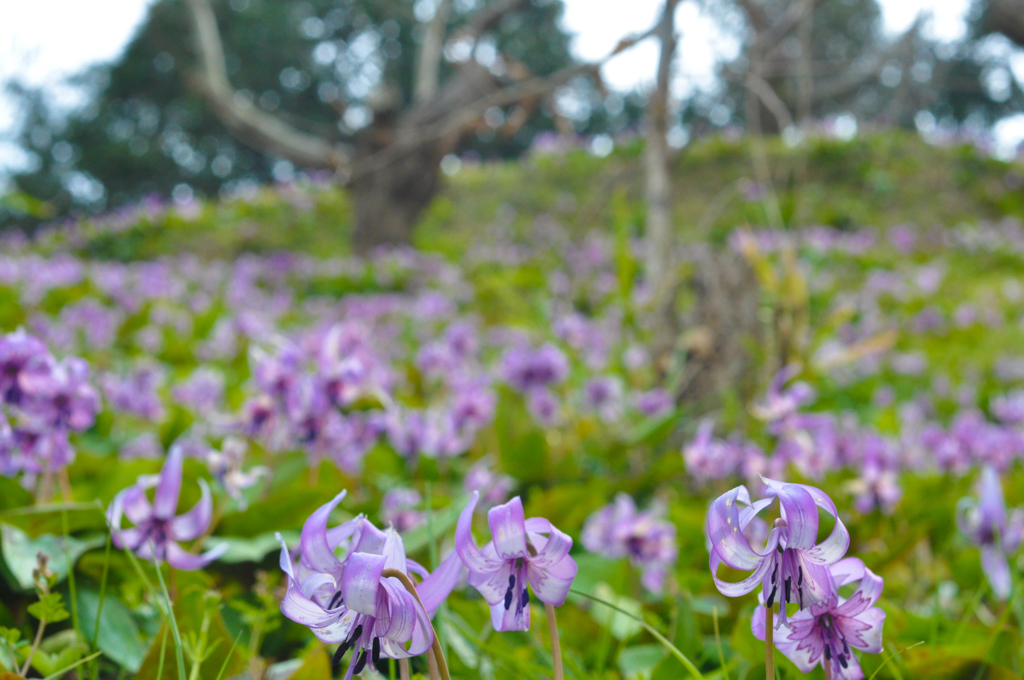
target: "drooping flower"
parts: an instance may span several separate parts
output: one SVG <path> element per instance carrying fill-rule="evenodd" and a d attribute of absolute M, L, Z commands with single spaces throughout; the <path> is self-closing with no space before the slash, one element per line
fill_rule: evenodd
<path fill-rule="evenodd" d="M 48 363 L 54 361 L 45 344 L 34 336 L 27 333 L 23 328 L 19 329 L 0 338 L 0 395 L 7 404 L 17 405 L 21 402 L 22 390 L 20 383 L 20 377 L 22 373 L 29 364 Z"/>
<path fill-rule="evenodd" d="M 970 541 L 981 548 L 982 568 L 996 596 L 1004 600 L 1009 597 L 1012 583 L 1007 557 L 1015 552 L 1024 540 L 1024 509 L 1016 508 L 1008 518 L 999 474 L 992 466 L 985 466 L 978 484 L 978 499 L 962 498 L 957 505 L 957 523 L 960 530 Z"/>
<path fill-rule="evenodd" d="M 805 674 L 819 665 L 831 664 L 831 677 L 837 680 L 859 680 L 864 677 L 857 658 L 851 651 L 855 649 L 870 653 L 880 653 L 882 649 L 882 629 L 886 614 L 875 605 L 883 590 L 883 579 L 867 569 L 860 559 L 848 556 L 831 566 L 830 573 L 838 588 L 859 581 L 859 585 L 848 600 L 834 595 L 822 604 L 813 605 L 797 613 L 773 635 L 776 647 Z M 752 630 L 756 638 L 765 640 L 765 613 L 763 605 L 759 605 L 753 615 Z"/>
<path fill-rule="evenodd" d="M 814 487 L 764 479 L 767 497 L 752 503 L 746 486 L 739 486 L 717 498 L 710 508 L 707 519 L 707 534 L 712 546 L 710 567 L 716 586 L 723 595 L 734 597 L 750 593 L 760 584 L 764 599 L 769 607 L 777 601 L 780 605 L 779 625 L 786 623 L 786 605 L 793 603 L 801 607 L 824 603 L 836 593 L 836 586 L 828 567 L 843 557 L 849 545 L 849 533 L 839 518 L 835 504 L 825 493 Z M 751 547 L 743 530 L 758 513 L 771 505 L 778 497 L 781 517 L 775 522 L 762 553 Z M 818 507 L 835 517 L 834 529 L 824 541 L 817 543 L 818 522 Z M 717 578 L 718 567 L 723 562 L 732 568 L 753 573 L 741 582 L 731 583 Z"/>
<path fill-rule="evenodd" d="M 22 392 L 21 407 L 30 418 L 52 428 L 82 431 L 91 427 L 101 407 L 98 394 L 89 382 L 90 369 L 86 360 L 69 356 L 57 363 L 41 358 L 29 363 L 19 375 L 19 384 Z"/>
<path fill-rule="evenodd" d="M 513 347 L 506 351 L 502 359 L 501 370 L 504 380 L 517 391 L 525 393 L 553 384 L 562 382 L 568 374 L 569 368 L 568 361 L 562 350 L 552 344 L 546 344 L 537 349 L 522 346 Z"/>
<path fill-rule="evenodd" d="M 187 552 L 179 543 L 195 540 L 206 533 L 212 520 L 213 505 L 209 488 L 205 480 L 199 479 L 202 494 L 198 503 L 188 512 L 176 516 L 182 481 L 183 452 L 180 446 L 172 446 L 159 476 L 142 476 L 136 483 L 116 495 L 108 511 L 108 518 L 114 543 L 120 548 L 134 551 L 139 557 L 161 561 L 165 560 L 172 566 L 181 570 L 194 570 L 201 569 L 224 553 L 229 546 L 224 542 L 200 555 Z M 122 517 L 126 517 L 135 525 L 131 528 L 121 529 Z M 153 503 L 148 500 L 146 491 L 155 487 Z"/>
<path fill-rule="evenodd" d="M 288 577 L 287 591 L 280 608 L 289 619 L 306 626 L 324 643 L 340 645 L 335 655 L 336 662 L 351 648 L 353 653 L 345 678 L 349 679 L 363 670 L 369 659 L 375 662 L 383 655 L 389 658 L 404 658 L 424 653 L 433 641 L 429 619 L 455 586 L 463 566 L 453 552 L 431 575 L 418 564 L 406 558 L 402 538 L 392 530 L 382 532 L 361 516 L 330 529 L 326 528 L 329 515 L 345 496 L 344 490 L 312 514 L 303 526 L 298 559 L 295 563 L 283 539 L 280 565 Z M 396 578 L 383 576 L 384 568 L 420 575 L 424 579 L 416 588 L 422 607 Z M 347 549 L 343 558 L 338 558 L 334 551 L 340 547 Z"/>
<path fill-rule="evenodd" d="M 221 446 L 221 451 L 211 450 L 205 456 L 207 465 L 210 472 L 224 488 L 230 497 L 236 501 L 240 510 L 244 510 L 247 506 L 247 500 L 242 491 L 254 486 L 263 478 L 270 474 L 270 469 L 265 466 L 255 466 L 247 470 L 242 470 L 245 454 L 249 446 L 245 441 L 237 437 L 229 436 L 224 439 Z"/>
<path fill-rule="evenodd" d="M 528 582 L 538 600 L 557 607 L 564 603 L 577 571 L 576 563 L 569 554 L 573 541 L 544 518 L 525 518 L 522 502 L 518 496 L 506 503 L 493 508 L 487 513 L 493 539 L 481 549 L 476 546 L 471 531 L 474 510 L 480 495 L 474 491 L 472 498 L 461 514 L 457 525 L 455 539 L 456 552 L 469 571 L 469 583 L 478 590 L 490 606 L 492 626 L 499 631 L 528 630 L 530 621 Z"/>
<path fill-rule="evenodd" d="M 628 494 L 621 493 L 616 496 L 615 501 L 591 515 L 583 526 L 582 544 L 588 551 L 612 558 L 629 557 L 632 564 L 642 570 L 641 581 L 645 588 L 655 593 L 663 591 L 665 577 L 676 561 L 678 551 L 675 526 L 662 518 L 665 510 L 663 504 L 656 504 L 649 510 L 639 513 L 633 500 Z"/>

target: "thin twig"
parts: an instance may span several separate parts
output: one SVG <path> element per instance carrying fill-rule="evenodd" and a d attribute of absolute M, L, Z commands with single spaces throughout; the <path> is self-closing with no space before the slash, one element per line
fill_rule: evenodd
<path fill-rule="evenodd" d="M 24 677 L 27 676 L 33 658 L 41 642 L 42 637 L 46 624 L 46 618 L 40 620 L 36 635 L 31 648 L 30 649 L 25 663 L 20 672 L 20 675 Z"/>
<path fill-rule="evenodd" d="M 773 620 L 774 616 L 774 607 L 765 607 L 765 647 L 766 669 L 766 680 L 774 680 L 775 675 L 774 670 L 774 624 Z"/>
<path fill-rule="evenodd" d="M 563 667 L 559 636 L 556 618 L 556 612 L 554 606 L 545 602 L 545 608 L 551 641 L 553 662 L 553 680 L 563 680 Z"/>

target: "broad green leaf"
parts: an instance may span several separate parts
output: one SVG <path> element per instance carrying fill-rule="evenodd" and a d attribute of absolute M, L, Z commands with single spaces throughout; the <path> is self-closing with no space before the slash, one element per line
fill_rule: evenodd
<path fill-rule="evenodd" d="M 620 640 L 626 640 L 638 634 L 642 629 L 642 625 L 633 618 L 595 601 L 591 603 L 591 613 L 594 619 L 609 629 L 613 636 Z M 608 602 L 637 618 L 642 618 L 643 614 L 641 604 L 631 598 L 620 596 L 606 583 L 599 583 L 595 589 L 596 597 Z"/>
<path fill-rule="evenodd" d="M 665 657 L 667 653 L 662 646 L 655 644 L 650 644 L 626 648 L 619 654 L 618 665 L 623 675 L 626 680 L 649 680 L 653 671 Z"/>
<path fill-rule="evenodd" d="M 56 592 L 52 592 L 43 596 L 36 602 L 28 606 L 28 612 L 38 620 L 55 623 L 68 619 L 70 615 L 64 605 L 62 595 Z"/>
<path fill-rule="evenodd" d="M 106 525 L 104 516 L 93 503 L 65 503 L 26 507 L 0 512 L 0 523 L 16 527 L 33 539 L 45 534 L 63 535 L 64 529 L 62 511 L 67 513 L 67 530 L 71 533 L 87 529 L 104 529 Z"/>
<path fill-rule="evenodd" d="M 121 600 L 108 589 L 104 597 L 98 636 L 96 646 L 108 658 L 129 672 L 134 673 L 138 671 L 146 654 L 146 646 L 130 610 Z M 99 607 L 99 592 L 86 588 L 78 590 L 78 600 L 79 612 L 82 628 L 90 637 L 95 629 L 97 611 Z"/>
<path fill-rule="evenodd" d="M 460 496 L 443 510 L 432 515 L 429 527 L 425 524 L 403 535 L 403 540 L 407 553 L 413 553 L 427 546 L 429 542 L 447 534 L 457 523 L 459 515 L 468 502 L 468 498 Z"/>
<path fill-rule="evenodd" d="M 64 538 L 55 535 L 45 534 L 33 539 L 20 529 L 6 524 L 0 524 L 0 546 L 2 550 L 6 573 L 12 581 L 11 585 L 23 590 L 30 590 L 34 586 L 32 574 L 37 565 L 37 554 L 41 551 L 49 556 L 48 567 L 61 581 L 67 576 L 68 564 L 65 554 Z M 72 537 L 67 537 L 67 555 L 73 564 L 85 551 L 104 545 L 106 537 L 94 537 L 83 540 Z M 94 506 L 93 513 L 98 515 Z M 59 523 L 59 512 L 57 518 Z"/>
<path fill-rule="evenodd" d="M 261 562 L 268 554 L 280 552 L 280 544 L 273 532 L 250 538 L 222 537 L 214 537 L 210 539 L 210 545 L 227 544 L 228 548 L 222 557 L 218 558 L 219 563 Z M 292 545 L 297 542 L 300 534 L 296 531 L 280 532 L 288 545 Z"/>

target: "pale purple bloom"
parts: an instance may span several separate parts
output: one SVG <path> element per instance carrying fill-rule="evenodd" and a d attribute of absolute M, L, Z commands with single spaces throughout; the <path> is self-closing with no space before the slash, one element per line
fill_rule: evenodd
<path fill-rule="evenodd" d="M 385 523 L 394 527 L 396 531 L 403 533 L 420 526 L 426 522 L 426 512 L 417 509 L 422 502 L 422 497 L 416 490 L 407 488 L 394 488 L 386 492 L 381 502 L 380 516 Z"/>
<path fill-rule="evenodd" d="M 693 440 L 684 445 L 682 454 L 688 473 L 697 481 L 704 482 L 729 476 L 737 471 L 739 464 L 739 451 L 733 444 L 714 437 L 713 432 L 715 424 L 711 419 L 703 419 L 699 425 Z"/>
<path fill-rule="evenodd" d="M 564 603 L 577 572 L 576 563 L 569 554 L 573 540 L 542 517 L 526 519 L 519 496 L 506 503 L 493 508 L 487 513 L 492 539 L 481 549 L 476 546 L 471 532 L 474 509 L 479 499 L 479 492 L 474 492 L 472 499 L 460 515 L 455 536 L 456 552 L 469 571 L 469 583 L 478 590 L 490 606 L 492 625 L 496 631 L 529 630 L 530 618 L 528 582 L 538 600 L 558 607 Z"/>
<path fill-rule="evenodd" d="M 20 328 L 0 338 L 0 393 L 7 404 L 16 405 L 21 403 L 22 391 L 20 377 L 30 363 L 37 367 L 41 364 L 52 363 L 53 359 L 44 343 Z"/>
<path fill-rule="evenodd" d="M 654 388 L 647 391 L 635 392 L 633 396 L 633 402 L 636 409 L 647 416 L 651 416 L 660 415 L 666 413 L 672 409 L 674 405 L 674 401 L 672 395 L 666 390 L 662 388 Z"/>
<path fill-rule="evenodd" d="M 999 473 L 992 466 L 985 466 L 982 471 L 977 490 L 979 499 L 963 498 L 957 503 L 957 523 L 960 530 L 972 543 L 981 549 L 982 567 L 995 595 L 1000 599 L 1008 599 L 1011 591 L 1012 579 L 1007 557 L 1015 553 L 1024 540 L 1024 508 L 1014 509 L 1008 518 Z"/>
<path fill-rule="evenodd" d="M 848 600 L 835 594 L 824 603 L 813 605 L 795 614 L 787 623 L 774 633 L 775 646 L 803 672 L 808 673 L 819 665 L 831 664 L 831 677 L 837 680 L 861 680 L 864 676 L 853 648 L 868 653 L 880 653 L 882 649 L 882 630 L 885 618 L 884 611 L 875 606 L 883 590 L 883 579 L 865 567 L 861 559 L 851 557 L 840 560 L 830 567 L 830 574 L 837 587 L 860 582 Z M 765 608 L 759 605 L 755 610 L 752 620 L 752 631 L 758 639 L 765 640 Z"/>
<path fill-rule="evenodd" d="M 223 374 L 218 370 L 205 366 L 197 369 L 184 381 L 173 388 L 172 393 L 177 402 L 184 404 L 201 413 L 207 413 L 218 410 L 222 405 L 224 400 L 225 382 Z"/>
<path fill-rule="evenodd" d="M 504 380 L 517 391 L 524 393 L 562 382 L 568 374 L 569 366 L 566 356 L 558 347 L 549 343 L 537 349 L 521 346 L 509 348 L 502 357 L 501 372 Z"/>
<path fill-rule="evenodd" d="M 468 430 L 473 432 L 487 425 L 493 420 L 497 401 L 497 395 L 480 380 L 459 382 L 453 388 L 454 394 L 449 412 L 453 427 L 460 432 Z"/>
<path fill-rule="evenodd" d="M 163 453 L 163 448 L 159 439 L 153 432 L 144 432 L 125 443 L 120 449 L 118 455 L 122 460 L 139 459 L 157 459 L 161 457 Z"/>
<path fill-rule="evenodd" d="M 786 388 L 783 386 L 800 372 L 801 368 L 798 364 L 792 364 L 777 372 L 770 384 L 764 400 L 760 403 L 755 405 L 752 410 L 755 416 L 770 423 L 783 419 L 794 414 L 803 406 L 813 400 L 815 391 L 806 383 L 798 381 Z"/>
<path fill-rule="evenodd" d="M 616 421 L 622 417 L 624 398 L 622 380 L 615 376 L 599 376 L 589 380 L 584 387 L 583 394 L 584 404 L 587 410 L 594 413 L 604 421 Z"/>
<path fill-rule="evenodd" d="M 22 392 L 21 407 L 33 420 L 47 427 L 83 431 L 92 426 L 101 407 L 99 397 L 95 390 L 89 383 L 89 364 L 78 357 L 67 357 L 56 363 L 44 357 L 37 357 L 27 365 L 19 375 L 19 384 Z"/>
<path fill-rule="evenodd" d="M 142 476 L 135 485 L 123 490 L 116 495 L 108 511 L 108 518 L 114 543 L 120 548 L 134 551 L 140 558 L 165 561 L 179 570 L 196 570 L 204 567 L 227 550 L 227 543 L 222 543 L 202 555 L 190 554 L 177 543 L 195 540 L 206 533 L 212 520 L 213 505 L 209 488 L 205 480 L 199 479 L 202 494 L 200 500 L 190 511 L 176 516 L 182 481 L 183 452 L 179 446 L 172 446 L 159 476 Z M 127 517 L 135 527 L 122 530 L 122 517 Z M 148 500 L 146 490 L 156 487 L 153 503 Z"/>
<path fill-rule="evenodd" d="M 492 462 L 488 457 L 478 461 L 467 471 L 463 481 L 463 488 L 467 493 L 480 492 L 483 502 L 484 509 L 488 509 L 492 506 L 504 503 L 514 487 L 516 483 L 511 476 L 494 471 L 492 467 Z"/>
<path fill-rule="evenodd" d="M 131 413 L 145 420 L 157 422 L 163 419 L 164 407 L 159 391 L 164 382 L 165 377 L 163 367 L 153 363 L 144 363 L 135 367 L 125 375 L 105 374 L 102 379 L 103 392 L 113 410 Z"/>
<path fill-rule="evenodd" d="M 247 506 L 247 500 L 242 492 L 254 486 L 262 479 L 270 475 L 270 469 L 265 466 L 255 466 L 247 470 L 243 470 L 243 461 L 249 445 L 243 440 L 236 437 L 228 436 L 222 442 L 220 451 L 209 450 L 206 455 L 207 468 L 214 477 L 223 487 L 230 497 L 236 501 L 240 510 L 245 510 Z"/>
<path fill-rule="evenodd" d="M 556 397 L 548 389 L 533 389 L 527 396 L 527 409 L 536 421 L 543 426 L 549 427 L 557 423 L 561 416 L 561 407 Z"/>
<path fill-rule="evenodd" d="M 840 519 L 835 505 L 826 494 L 814 487 L 765 479 L 767 497 L 752 503 L 747 487 L 739 486 L 717 498 L 710 508 L 707 519 L 707 534 L 712 546 L 710 567 L 716 586 L 722 594 L 732 597 L 748 594 L 760 585 L 767 605 L 780 604 L 780 624 L 785 623 L 787 604 L 796 604 L 802 609 L 806 606 L 824 603 L 836 593 L 836 587 L 828 568 L 844 555 L 849 545 L 849 533 Z M 743 531 L 754 517 L 773 503 L 777 497 L 779 501 L 781 517 L 776 520 L 762 553 L 751 547 Z M 829 537 L 817 544 L 818 507 L 835 517 L 835 525 Z M 730 583 L 717 578 L 718 568 L 722 562 L 735 569 L 754 572 L 740 583 Z"/>
<path fill-rule="evenodd" d="M 280 609 L 288 618 L 309 628 L 321 642 L 340 645 L 335 655 L 335 663 L 351 648 L 353 653 L 345 678 L 361 672 L 369 660 L 376 663 L 382 655 L 389 658 L 406 658 L 424 653 L 433 641 L 429 619 L 456 584 L 462 566 L 454 553 L 432 574 L 406 557 L 402 538 L 392 530 L 382 532 L 361 516 L 330 529 L 326 528 L 329 515 L 345 496 L 344 490 L 312 514 L 303 525 L 298 561 L 294 564 L 283 539 L 280 566 L 288 577 L 288 587 Z M 395 577 L 383 577 L 382 571 L 387 568 L 417 574 L 424 579 L 416 589 L 423 603 L 422 608 Z M 340 546 L 346 550 L 341 560 L 334 553 Z"/>
<path fill-rule="evenodd" d="M 994 397 L 991 403 L 991 410 L 993 415 L 1004 423 L 1016 425 L 1024 424 L 1024 391 L 1018 390 L 1005 395 Z"/>
<path fill-rule="evenodd" d="M 645 588 L 656 594 L 662 593 L 667 572 L 674 566 L 678 552 L 675 526 L 662 518 L 665 511 L 663 504 L 656 504 L 648 511 L 638 512 L 633 499 L 627 494 L 619 493 L 614 502 L 592 514 L 585 523 L 581 539 L 584 547 L 591 552 L 611 558 L 628 557 L 633 565 L 642 570 L 641 581 Z"/>

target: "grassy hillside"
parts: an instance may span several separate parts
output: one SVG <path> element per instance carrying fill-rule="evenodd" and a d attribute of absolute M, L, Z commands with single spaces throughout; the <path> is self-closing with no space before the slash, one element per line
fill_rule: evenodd
<path fill-rule="evenodd" d="M 888 132 L 846 141 L 813 139 L 795 150 L 776 139 L 764 141 L 783 217 L 788 226 L 823 224 L 843 228 L 870 226 L 886 227 L 907 222 L 929 226 L 1024 216 L 1024 167 L 987 158 L 970 146 L 934 147 L 907 132 Z M 413 239 L 418 247 L 456 256 L 484 230 L 496 228 L 518 232 L 542 215 L 550 216 L 576 233 L 623 223 L 638 232 L 644 220 L 642 146 L 636 143 L 620 148 L 608 158 L 596 158 L 582 150 L 532 157 L 518 162 L 463 166 L 426 213 Z M 198 206 L 192 214 L 169 210 L 103 219 L 124 225 L 116 232 L 86 224 L 76 249 L 95 257 L 131 260 L 184 250 L 211 257 L 229 257 L 238 253 L 288 249 L 327 255 L 348 252 L 352 201 L 345 191 L 329 187 L 289 188 L 264 189 L 254 197 Z M 690 240 L 720 239 L 736 225 L 768 223 L 763 193 L 753 181 L 751 142 L 714 138 L 696 142 L 679 153 L 674 162 L 675 212 L 681 235 Z"/>

